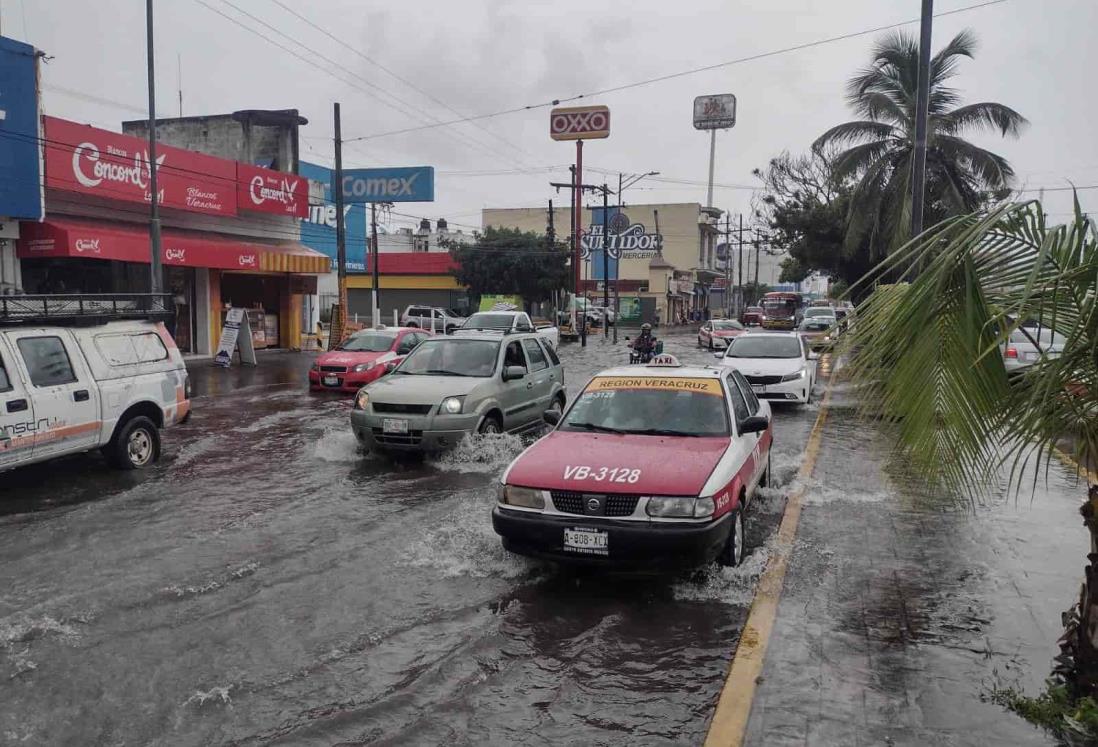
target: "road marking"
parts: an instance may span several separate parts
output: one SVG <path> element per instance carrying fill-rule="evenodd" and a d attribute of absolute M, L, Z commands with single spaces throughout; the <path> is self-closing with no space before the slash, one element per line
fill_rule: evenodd
<path fill-rule="evenodd" d="M 784 581 L 800 517 L 805 486 L 814 471 L 831 397 L 831 374 L 818 415 L 806 445 L 803 462 L 796 478 L 799 486 L 788 497 L 775 548 L 759 581 L 751 608 L 743 630 L 705 740 L 706 747 L 738 747 L 743 744 L 757 684 L 763 668 L 767 646 L 774 627 Z"/>

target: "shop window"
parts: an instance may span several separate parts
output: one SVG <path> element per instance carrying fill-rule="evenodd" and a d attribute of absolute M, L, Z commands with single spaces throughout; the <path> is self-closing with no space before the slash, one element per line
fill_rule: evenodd
<path fill-rule="evenodd" d="M 46 387 L 62 385 L 76 382 L 77 378 L 63 343 L 59 337 L 28 337 L 18 339 L 17 344 L 27 368 L 33 385 L 37 387 Z"/>

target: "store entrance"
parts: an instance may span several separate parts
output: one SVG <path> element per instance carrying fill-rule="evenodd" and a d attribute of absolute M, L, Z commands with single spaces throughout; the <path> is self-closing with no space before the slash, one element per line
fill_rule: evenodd
<path fill-rule="evenodd" d="M 231 307 L 248 309 L 254 347 L 258 349 L 278 347 L 280 338 L 280 311 L 284 297 L 289 291 L 287 279 L 280 276 L 234 273 L 227 272 L 222 274 L 220 285 L 222 316 L 222 324 L 227 309 Z"/>

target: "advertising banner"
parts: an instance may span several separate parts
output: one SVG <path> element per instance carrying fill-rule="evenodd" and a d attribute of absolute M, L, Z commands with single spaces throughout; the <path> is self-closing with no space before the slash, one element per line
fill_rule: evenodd
<path fill-rule="evenodd" d="M 299 166 L 299 173 L 303 178 L 324 184 L 324 196 L 321 204 L 310 205 L 306 216 L 301 223 L 301 242 L 310 248 L 331 258 L 331 270 L 336 270 L 337 245 L 336 240 L 336 210 L 331 189 L 332 169 L 302 161 Z M 344 215 L 346 238 L 347 270 L 351 273 L 366 273 L 367 224 L 366 207 L 362 204 L 344 204 Z"/>
<path fill-rule="evenodd" d="M 229 368 L 232 363 L 233 355 L 239 344 L 241 362 L 256 365 L 257 361 L 252 338 L 252 332 L 248 315 L 246 310 L 242 308 L 230 308 L 227 313 L 216 353 L 213 360 L 214 365 Z"/>
<path fill-rule="evenodd" d="M 43 118 L 46 142 L 45 155 L 46 187 L 126 202 L 147 203 L 151 201 L 148 144 L 142 139 L 47 116 Z M 192 212 L 219 215 L 237 214 L 236 162 L 164 145 L 157 144 L 157 170 L 159 202 L 163 207 Z"/>
<path fill-rule="evenodd" d="M 429 166 L 412 167 L 359 169 L 343 170 L 343 198 L 346 203 L 417 202 L 434 202 L 434 168 Z"/>
<path fill-rule="evenodd" d="M 301 176 L 249 165 L 242 163 L 236 163 L 237 199 L 239 209 L 302 218 L 306 218 L 309 212 L 308 197 L 308 180 Z"/>
<path fill-rule="evenodd" d="M 42 218 L 43 210 L 39 164 L 40 159 L 39 136 L 39 110 L 37 92 L 36 51 L 29 45 L 0 36 L 0 113 L 0 168 L 0 216 L 36 220 Z"/>

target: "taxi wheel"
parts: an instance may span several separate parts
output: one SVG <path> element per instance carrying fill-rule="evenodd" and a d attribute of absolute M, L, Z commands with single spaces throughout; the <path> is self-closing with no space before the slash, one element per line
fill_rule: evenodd
<path fill-rule="evenodd" d="M 764 473 L 761 477 L 758 486 L 761 487 L 770 487 L 772 471 L 771 466 L 772 461 L 769 451 L 768 454 L 767 465 Z"/>
<path fill-rule="evenodd" d="M 745 551 L 745 535 L 742 508 L 737 508 L 732 515 L 732 527 L 725 545 L 717 559 L 719 565 L 727 567 L 734 567 L 739 565 L 743 562 Z"/>

